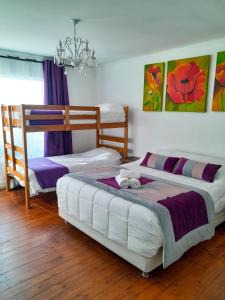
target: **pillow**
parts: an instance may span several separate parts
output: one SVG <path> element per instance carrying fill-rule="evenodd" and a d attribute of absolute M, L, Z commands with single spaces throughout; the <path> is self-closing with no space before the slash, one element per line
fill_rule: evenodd
<path fill-rule="evenodd" d="M 154 153 L 147 152 L 143 160 L 140 165 L 143 166 L 149 167 L 154 169 L 163 170 L 168 172 L 172 172 L 176 163 L 178 162 L 179 158 L 175 157 L 170 157 L 162 155 L 152 154 Z"/>
<path fill-rule="evenodd" d="M 215 176 L 221 165 L 209 163 L 205 163 L 192 160 L 183 157 L 181 158 L 180 158 L 175 168 L 173 173 L 176 174 L 194 178 L 202 180 L 209 182 L 213 182 Z"/>

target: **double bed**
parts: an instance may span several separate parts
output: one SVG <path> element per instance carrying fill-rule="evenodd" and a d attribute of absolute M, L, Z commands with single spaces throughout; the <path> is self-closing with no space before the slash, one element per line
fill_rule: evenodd
<path fill-rule="evenodd" d="M 59 215 L 64 219 L 134 265 L 143 271 L 143 275 L 147 276 L 150 271 L 162 264 L 164 240 L 163 232 L 157 215 L 152 211 L 141 205 L 129 201 L 123 198 L 71 176 L 65 176 L 57 181 L 57 193 L 58 199 Z M 181 157 L 183 156 L 204 162 L 209 161 L 215 163 L 219 163 L 223 166 L 217 173 L 216 177 L 213 183 L 206 182 L 200 180 L 140 166 L 141 160 L 123 165 L 125 168 L 137 171 L 143 174 L 157 177 L 175 184 L 184 184 L 194 189 L 200 189 L 208 193 L 213 201 L 215 213 L 212 225 L 217 226 L 225 220 L 225 159 L 205 156 L 179 151 L 166 151 L 175 156 Z M 166 154 L 165 151 L 160 153 Z"/>

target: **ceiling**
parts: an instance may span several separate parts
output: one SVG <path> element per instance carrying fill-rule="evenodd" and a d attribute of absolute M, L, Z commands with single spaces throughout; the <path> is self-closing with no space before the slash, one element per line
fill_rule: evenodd
<path fill-rule="evenodd" d="M 198 42 L 225 37 L 225 0 L 63 0 L 0 0 L 0 48 L 53 57 L 57 40 L 68 34 L 72 35 L 73 29 L 72 24 L 69 20 L 73 18 L 83 19 L 76 29 L 80 37 L 89 39 L 90 47 L 96 49 L 96 55 L 99 62 L 105 62 L 155 52 Z"/>

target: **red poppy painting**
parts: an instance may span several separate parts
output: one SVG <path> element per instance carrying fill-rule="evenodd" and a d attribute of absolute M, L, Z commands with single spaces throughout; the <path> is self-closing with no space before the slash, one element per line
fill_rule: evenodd
<path fill-rule="evenodd" d="M 225 51 L 217 53 L 217 58 L 216 68 L 215 79 L 214 90 L 213 101 L 212 110 L 215 111 L 220 111 L 225 112 Z"/>
<path fill-rule="evenodd" d="M 202 56 L 198 57 L 185 59 L 173 61 L 168 61 L 167 80 L 167 85 L 166 108 L 167 111 L 194 112 L 205 112 L 206 110 L 207 89 L 208 83 L 208 75 L 210 56 Z"/>
<path fill-rule="evenodd" d="M 163 88 L 164 70 L 164 63 L 154 63 L 156 64 L 151 64 L 145 65 L 144 72 L 144 87 L 143 106 L 143 111 L 162 111 Z"/>

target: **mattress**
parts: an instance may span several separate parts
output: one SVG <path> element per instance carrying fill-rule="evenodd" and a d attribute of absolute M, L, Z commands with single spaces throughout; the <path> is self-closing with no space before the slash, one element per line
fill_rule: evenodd
<path fill-rule="evenodd" d="M 108 103 L 110 104 L 99 104 L 98 107 L 100 107 L 100 123 L 104 123 L 125 122 L 125 114 L 123 106 L 119 104 L 112 104 Z M 97 113 L 94 111 L 79 111 L 71 110 L 70 113 L 72 115 L 83 115 L 81 114 L 90 115 L 94 115 Z M 96 122 L 96 120 L 70 120 L 71 125 L 72 124 L 80 124 L 84 123 L 87 124 L 91 124 Z M 60 124 L 60 121 L 52 120 L 52 124 Z M 29 115 L 31 114 L 31 110 L 26 110 L 26 114 Z M 15 117 L 18 117 L 19 112 L 15 112 Z M 30 121 L 26 121 L 26 125 L 30 125 Z M 57 111 L 49 111 L 49 113 L 53 114 L 53 113 Z M 35 114 L 35 110 L 32 110 L 32 114 Z M 43 111 L 47 115 L 48 111 Z M 34 122 L 39 122 L 41 121 L 31 121 Z M 56 113 L 59 114 L 59 111 Z M 64 111 L 62 111 L 63 115 Z M 41 122 L 43 123 L 43 119 Z M 49 122 L 49 120 L 46 121 Z M 40 111 L 39 109 L 38 112 Z"/>
<path fill-rule="evenodd" d="M 50 160 L 57 163 L 67 167 L 69 170 L 69 172 L 76 172 L 84 170 L 88 170 L 90 168 L 102 167 L 118 165 L 120 162 L 121 156 L 118 152 L 114 150 L 109 148 L 101 147 L 102 148 L 97 148 L 89 151 L 77 154 L 64 155 L 60 156 L 46 157 Z M 55 187 L 53 188 L 42 189 L 39 184 L 33 170 L 29 169 L 28 172 L 29 176 L 30 190 L 30 195 L 33 196 L 39 193 L 43 193 L 53 191 L 55 191 Z M 23 185 L 22 181 L 20 184 Z"/>
<path fill-rule="evenodd" d="M 145 207 L 138 205 L 119 197 L 117 197 L 105 191 L 68 176 L 65 176 L 58 180 L 57 187 L 58 205 L 60 210 L 90 227 L 101 234 L 117 243 L 126 249 L 145 257 L 153 257 L 163 245 L 163 236 L 160 224 L 157 216 Z M 216 214 L 225 208 L 225 177 L 218 178 L 214 183 L 208 183 L 195 179 L 174 175 L 169 173 L 148 168 L 139 165 L 140 161 L 123 165 L 127 168 L 138 171 L 141 173 L 157 176 L 176 182 L 182 182 L 191 186 L 200 188 L 206 190 L 211 196 L 214 202 Z"/>

